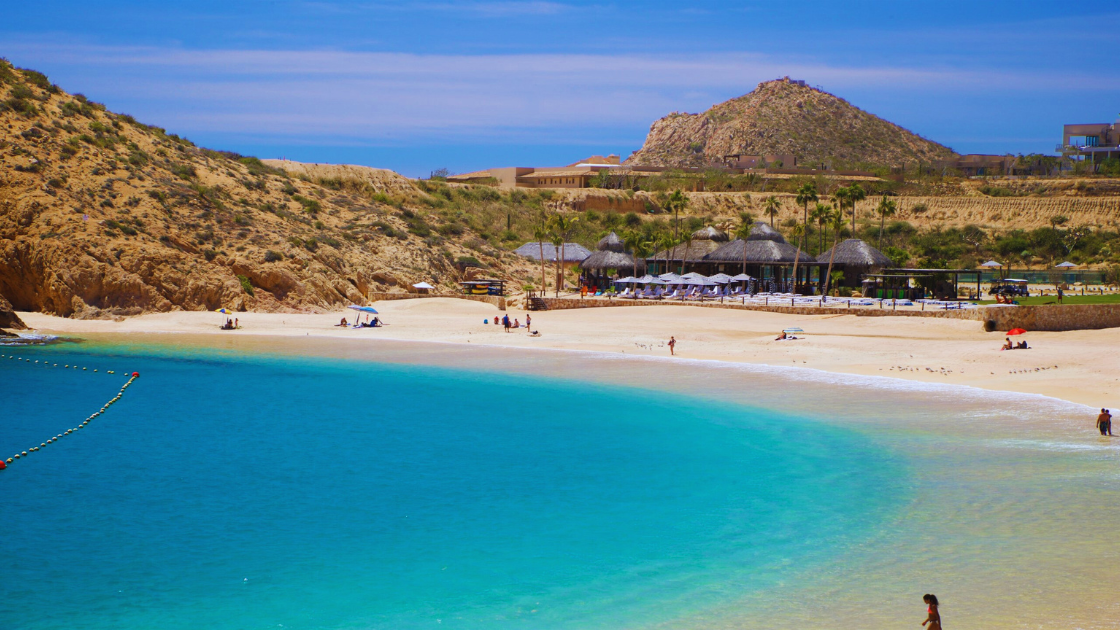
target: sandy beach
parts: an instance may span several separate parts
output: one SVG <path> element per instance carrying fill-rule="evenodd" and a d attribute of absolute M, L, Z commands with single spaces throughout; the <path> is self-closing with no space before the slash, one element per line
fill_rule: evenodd
<path fill-rule="evenodd" d="M 222 314 L 203 312 L 174 312 L 111 320 L 75 320 L 34 313 L 19 313 L 27 324 L 38 331 L 59 334 L 110 333 L 207 333 L 217 335 L 262 335 L 346 338 L 362 344 L 381 339 L 487 345 L 514 348 L 608 352 L 634 356 L 669 356 L 668 338 L 677 337 L 677 357 L 824 370 L 836 373 L 869 375 L 1044 395 L 1099 408 L 1120 406 L 1117 387 L 1120 382 L 1120 329 L 1027 333 L 1030 350 L 1001 351 L 1002 333 L 984 333 L 976 322 L 910 317 L 867 317 L 824 315 L 786 315 L 763 312 L 663 306 L 586 309 L 528 313 L 541 336 L 531 338 L 524 327 L 507 333 L 491 319 L 502 313 L 489 304 L 447 298 L 377 302 L 385 327 L 359 330 L 334 326 L 344 317 L 353 323 L 356 312 L 347 310 L 324 314 L 239 313 L 240 331 L 221 331 Z M 778 332 L 791 326 L 805 329 L 798 340 L 775 341 Z M 524 323 L 527 313 L 512 310 L 508 314 Z"/>

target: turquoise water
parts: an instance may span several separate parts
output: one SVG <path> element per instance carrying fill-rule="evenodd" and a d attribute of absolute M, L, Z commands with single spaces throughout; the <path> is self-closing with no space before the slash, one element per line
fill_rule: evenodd
<path fill-rule="evenodd" d="M 93 424 L 0 472 L 4 521 L 0 547 L 0 628 L 22 628 L 644 628 L 699 618 L 757 594 L 796 586 L 879 532 L 912 499 L 908 467 L 892 450 L 857 430 L 755 408 L 670 393 L 541 377 L 412 365 L 289 356 L 244 356 L 220 351 L 64 344 L 13 351 L 33 360 L 100 368 L 96 374 L 1 359 L 4 410 L 0 417 L 0 454 L 6 457 L 74 426 L 110 398 L 134 369 L 142 376 L 119 403 Z"/>

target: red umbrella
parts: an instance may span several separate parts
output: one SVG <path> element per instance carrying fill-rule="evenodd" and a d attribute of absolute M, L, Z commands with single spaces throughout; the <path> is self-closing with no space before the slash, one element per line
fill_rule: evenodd
<path fill-rule="evenodd" d="M 1025 329 L 1019 328 L 1015 328 L 1008 331 L 1006 335 L 1019 335 L 1023 334 L 1027 332 Z"/>

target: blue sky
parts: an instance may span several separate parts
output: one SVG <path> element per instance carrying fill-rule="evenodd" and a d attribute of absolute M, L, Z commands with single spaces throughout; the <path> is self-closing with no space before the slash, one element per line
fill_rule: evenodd
<path fill-rule="evenodd" d="M 1120 113 L 1120 67 L 1115 63 L 1120 36 L 1120 6 L 1114 2 L 870 1 L 665 2 L 441 1 L 422 2 L 244 1 L 177 3 L 116 1 L 45 2 L 8 3 L 0 27 L 0 56 L 48 74 L 59 85 L 207 146 L 266 157 L 378 166 L 417 176 L 443 166 L 459 173 L 491 166 L 565 164 L 594 153 L 627 155 L 640 147 L 652 121 L 672 111 L 697 112 L 751 90 L 758 82 L 786 75 L 808 81 L 858 106 L 962 152 L 1053 152 L 1064 122 L 1112 122 Z"/>

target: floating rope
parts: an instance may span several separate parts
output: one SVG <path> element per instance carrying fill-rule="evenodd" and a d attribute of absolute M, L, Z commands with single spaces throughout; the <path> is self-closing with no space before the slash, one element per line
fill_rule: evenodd
<path fill-rule="evenodd" d="M 4 460 L 0 460 L 0 470 L 4 470 L 9 465 L 22 458 L 26 458 L 31 454 L 79 430 L 104 413 L 114 404 L 120 400 L 126 390 L 139 376 L 139 372 L 133 372 L 128 380 L 121 388 L 117 394 L 107 402 L 97 411 L 89 416 L 78 426 L 52 437 L 41 443 Z M 0 354 L 0 359 L 6 358 L 10 360 L 17 360 L 32 363 L 32 359 Z M 58 367 L 58 363 L 51 363 L 44 360 L 41 364 L 46 367 Z M 78 365 L 72 366 L 66 364 L 61 367 L 68 369 L 79 369 Z M 39 364 L 40 360 L 35 360 L 32 364 Z M 84 372 L 89 370 L 85 367 L 80 367 Z M 114 371 L 107 371 L 106 374 L 114 374 Z M 98 372 L 95 368 L 92 372 Z"/>

